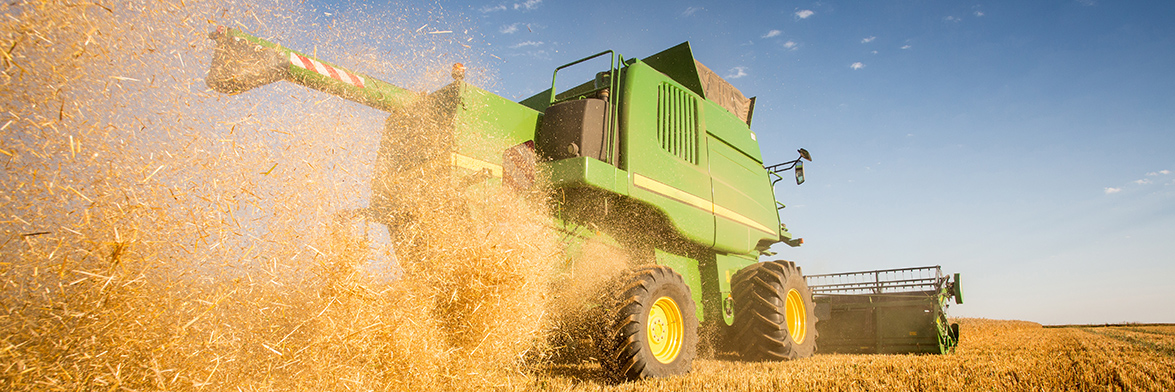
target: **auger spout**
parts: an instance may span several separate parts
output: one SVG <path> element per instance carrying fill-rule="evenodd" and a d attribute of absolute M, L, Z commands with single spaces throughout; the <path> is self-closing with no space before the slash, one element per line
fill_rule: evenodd
<path fill-rule="evenodd" d="M 315 89 L 384 111 L 391 111 L 408 106 L 421 99 L 422 95 L 356 72 L 325 62 L 235 29 L 220 26 L 209 35 L 216 43 L 211 66 L 205 83 L 215 91 L 227 94 L 237 94 L 278 81 L 288 81 Z"/>

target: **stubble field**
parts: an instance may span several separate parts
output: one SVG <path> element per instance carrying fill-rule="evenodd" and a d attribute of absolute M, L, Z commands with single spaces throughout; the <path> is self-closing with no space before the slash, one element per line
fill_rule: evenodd
<path fill-rule="evenodd" d="M 955 354 L 941 356 L 923 355 L 861 355 L 819 354 L 812 358 L 789 362 L 755 363 L 710 359 L 696 360 L 693 372 L 687 376 L 615 385 L 603 383 L 592 366 L 551 366 L 537 377 L 534 390 L 591 390 L 624 391 L 684 390 L 696 391 L 861 390 L 931 391 L 996 390 L 1080 391 L 1121 390 L 1166 391 L 1175 390 L 1175 325 L 1137 325 L 1047 328 L 1033 322 L 960 318 L 961 342 Z"/>

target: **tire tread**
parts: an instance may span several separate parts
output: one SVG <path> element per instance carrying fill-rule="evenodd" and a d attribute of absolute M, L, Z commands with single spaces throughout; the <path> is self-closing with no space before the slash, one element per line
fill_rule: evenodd
<path fill-rule="evenodd" d="M 755 361 L 773 361 L 795 359 L 812 355 L 815 350 L 816 334 L 814 308 L 810 296 L 805 301 L 808 314 L 808 336 L 803 344 L 797 344 L 792 341 L 786 327 L 785 305 L 788 279 L 794 276 L 802 276 L 799 268 L 792 261 L 773 261 L 753 264 L 741 270 L 732 277 L 732 295 L 735 299 L 735 319 L 732 332 L 732 347 L 745 359 Z"/>

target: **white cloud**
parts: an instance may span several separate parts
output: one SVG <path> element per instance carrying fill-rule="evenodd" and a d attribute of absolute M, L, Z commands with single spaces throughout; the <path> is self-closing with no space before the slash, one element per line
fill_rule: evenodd
<path fill-rule="evenodd" d="M 511 34 L 517 31 L 520 24 L 521 23 L 513 23 L 515 24 L 506 25 L 502 26 L 499 30 L 501 33 L 506 34 Z"/>
<path fill-rule="evenodd" d="M 531 10 L 537 8 L 541 4 L 543 0 L 528 0 L 522 3 L 515 3 L 513 6 L 514 9 L 524 9 Z"/>
<path fill-rule="evenodd" d="M 1165 169 L 1158 172 L 1161 174 L 1166 175 L 1171 173 L 1170 170 L 1167 170 Z"/>
<path fill-rule="evenodd" d="M 807 10 L 802 10 L 795 12 L 795 15 L 801 19 L 805 19 L 813 15 L 815 11 Z"/>
<path fill-rule="evenodd" d="M 1150 184 L 1153 182 L 1149 179 L 1142 179 L 1134 181 L 1136 184 L 1143 185 Z"/>
<path fill-rule="evenodd" d="M 878 54 L 878 51 L 877 50 L 873 50 L 872 52 L 871 50 L 871 54 Z"/>
<path fill-rule="evenodd" d="M 510 46 L 510 48 L 515 49 L 532 46 L 540 46 L 545 42 L 541 41 L 526 41 Z"/>
<path fill-rule="evenodd" d="M 851 63 L 850 68 L 854 70 L 858 70 L 864 68 L 865 66 L 866 65 L 861 62 L 856 62 L 852 64 Z"/>
<path fill-rule="evenodd" d="M 782 34 L 782 31 L 778 30 L 770 30 L 770 31 L 765 34 L 765 35 L 761 36 L 761 38 L 769 38 L 778 36 Z"/>
<path fill-rule="evenodd" d="M 695 7 L 691 6 L 682 12 L 681 16 L 686 17 L 692 16 L 692 15 L 703 8 L 699 7 Z"/>
<path fill-rule="evenodd" d="M 487 13 L 507 10 L 507 6 L 503 5 L 500 4 L 496 6 L 486 6 L 482 7 L 479 11 L 483 13 Z"/>
<path fill-rule="evenodd" d="M 907 44 L 899 48 L 905 50 L 912 48 L 912 46 Z"/>
<path fill-rule="evenodd" d="M 953 16 L 948 16 L 944 18 L 945 21 L 952 22 L 960 22 L 961 20 L 961 18 Z"/>
<path fill-rule="evenodd" d="M 862 44 L 871 42 L 875 40 L 876 38 L 875 36 L 871 36 L 861 40 L 861 42 Z"/>
<path fill-rule="evenodd" d="M 799 45 L 795 42 L 790 40 L 783 44 L 784 47 L 790 50 L 795 50 L 798 46 Z"/>
<path fill-rule="evenodd" d="M 982 17 L 986 14 L 984 12 L 980 11 L 975 11 L 974 14 L 977 17 Z"/>
<path fill-rule="evenodd" d="M 1092 0 L 1077 0 L 1077 2 L 1083 5 L 1088 6 L 1092 6 L 1096 5 L 1096 1 Z"/>
<path fill-rule="evenodd" d="M 1105 187 L 1104 190 L 1105 194 L 1112 194 L 1121 192 L 1122 188 Z"/>
<path fill-rule="evenodd" d="M 746 67 L 740 66 L 736 66 L 730 70 L 726 77 L 726 78 L 731 79 L 735 79 L 743 77 L 748 75 L 746 72 Z"/>

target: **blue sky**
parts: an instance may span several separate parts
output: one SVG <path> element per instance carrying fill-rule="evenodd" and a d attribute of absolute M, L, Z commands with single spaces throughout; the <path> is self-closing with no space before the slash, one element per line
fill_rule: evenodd
<path fill-rule="evenodd" d="M 547 88 L 554 67 L 609 48 L 637 59 L 689 40 L 698 59 L 750 96 L 758 96 L 754 125 L 768 163 L 791 160 L 800 146 L 813 152 L 804 186 L 777 185 L 785 223 L 807 242 L 801 249 L 776 248 L 781 257 L 798 261 L 808 274 L 935 264 L 962 274 L 967 303 L 950 309 L 957 316 L 1021 319 L 1046 323 L 1175 322 L 1175 103 L 1175 23 L 1175 2 L 1112 2 L 1088 0 L 969 2 L 919 1 L 849 2 L 727 2 L 493 0 L 375 5 L 368 8 L 410 14 L 401 24 L 432 23 L 427 30 L 457 26 L 451 36 L 483 54 L 471 66 L 487 68 L 482 85 L 516 101 Z M 309 1 L 310 12 L 325 13 L 347 8 L 331 2 Z"/>

